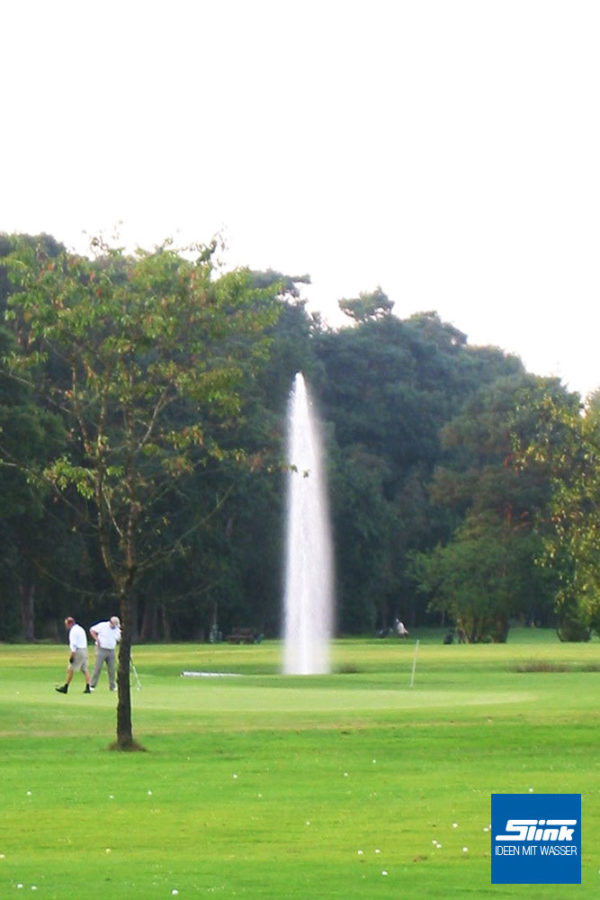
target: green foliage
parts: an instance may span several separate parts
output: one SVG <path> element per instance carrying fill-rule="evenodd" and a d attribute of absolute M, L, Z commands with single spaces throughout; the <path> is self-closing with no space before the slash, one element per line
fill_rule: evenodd
<path fill-rule="evenodd" d="M 324 417 L 332 424 L 332 453 L 333 503 L 338 570 L 340 574 L 340 626 L 350 630 L 390 626 L 395 616 L 411 622 L 424 615 L 424 600 L 407 574 L 407 553 L 432 548 L 442 537 L 447 540 L 452 519 L 447 510 L 431 503 L 428 486 L 436 465 L 442 461 L 441 429 L 488 380 L 493 381 L 503 369 L 506 375 L 521 368 L 518 362 L 488 348 L 482 350 L 467 348 L 465 336 L 431 312 L 402 321 L 392 316 L 366 320 L 356 327 L 318 335 L 315 342 L 324 373 L 318 380 Z"/>
<path fill-rule="evenodd" d="M 50 526 L 49 511 L 52 499 L 48 486 L 39 480 L 39 474 L 52 456 L 63 448 L 65 437 L 60 418 L 37 404 L 33 393 L 25 381 L 12 379 L 4 361 L 14 350 L 13 336 L 5 329 L 0 327 L 0 498 L 0 591 L 3 597 L 4 612 L 0 626 L 0 640 L 15 639 L 19 636 L 34 640 L 33 603 L 36 576 L 48 563 L 48 553 L 58 553 L 66 538 L 62 529 Z"/>
<path fill-rule="evenodd" d="M 386 473 L 381 459 L 367 452 L 365 448 L 360 445 L 347 449 L 333 471 L 331 484 L 333 495 L 337 500 L 333 524 L 338 546 L 337 564 L 339 599 L 338 620 L 342 630 L 351 633 L 374 633 L 389 617 L 387 606 L 389 599 L 388 592 L 393 590 L 390 573 L 386 572 L 393 546 L 393 533 L 394 523 L 390 506 L 385 500 L 382 486 Z"/>
<path fill-rule="evenodd" d="M 436 470 L 432 483 L 432 495 L 435 500 L 455 512 L 457 524 L 450 540 L 428 553 L 413 555 L 412 573 L 420 588 L 431 599 L 430 608 L 449 613 L 469 641 L 505 640 L 511 616 L 521 615 L 532 621 L 546 620 L 556 589 L 556 581 L 535 566 L 543 547 L 541 534 L 550 499 L 549 486 L 544 466 L 522 467 L 514 450 L 515 434 L 530 440 L 538 431 L 538 402 L 551 388 L 560 394 L 557 382 L 519 375 L 501 380 L 475 394 L 462 413 L 443 429 L 443 444 L 448 454 L 447 463 Z"/>
<path fill-rule="evenodd" d="M 539 545 L 534 534 L 521 535 L 504 522 L 470 514 L 445 546 L 439 545 L 433 552 L 413 554 L 411 574 L 418 581 L 421 590 L 431 597 L 430 608 L 448 614 L 458 630 L 469 643 L 492 641 L 503 642 L 507 639 L 511 617 L 521 614 L 533 619 L 543 606 L 540 602 L 540 590 L 543 585 L 533 564 Z"/>
<path fill-rule="evenodd" d="M 556 572 L 560 585 L 557 597 L 558 632 L 562 640 L 588 640 L 592 630 L 600 630 L 600 580 L 597 563 L 600 546 L 600 412 L 597 396 L 592 396 L 584 409 L 577 395 L 563 396 L 548 392 L 539 399 L 538 410 L 540 425 L 537 435 L 527 441 L 522 436 L 517 443 L 525 469 L 542 466 L 546 469 L 551 495 L 549 514 L 544 536 L 543 564 Z"/>
<path fill-rule="evenodd" d="M 142 561 L 133 557 L 132 535 L 152 532 L 151 521 L 155 504 L 179 480 L 210 459 L 221 460 L 227 452 L 219 440 L 219 423 L 240 414 L 240 383 L 265 352 L 261 334 L 276 314 L 266 295 L 251 288 L 249 274 L 235 271 L 213 280 L 210 260 L 200 247 L 194 260 L 185 258 L 168 246 L 127 259 L 119 249 L 97 243 L 98 258 L 91 260 L 63 253 L 57 260 L 48 258 L 43 249 L 21 241 L 9 259 L 16 289 L 9 299 L 11 317 L 21 323 L 20 346 L 8 359 L 13 372 L 28 374 L 39 385 L 45 375 L 38 362 L 58 359 L 67 376 L 61 383 L 44 381 L 50 401 L 64 418 L 73 442 L 69 450 L 45 469 L 45 475 L 60 491 L 72 484 L 84 499 L 95 502 L 104 561 L 119 592 L 137 570 L 153 563 L 151 553 Z"/>
<path fill-rule="evenodd" d="M 342 299 L 338 301 L 339 308 L 352 319 L 357 322 L 362 323 L 383 318 L 391 314 L 394 304 L 382 290 L 381 287 L 377 287 L 375 291 L 371 293 L 361 292 L 358 298 L 346 299 Z"/>

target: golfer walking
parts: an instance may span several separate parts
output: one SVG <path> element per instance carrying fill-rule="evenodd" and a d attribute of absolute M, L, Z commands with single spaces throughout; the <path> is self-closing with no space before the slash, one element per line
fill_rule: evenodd
<path fill-rule="evenodd" d="M 96 644 L 96 651 L 95 664 L 91 682 L 91 691 L 96 688 L 103 664 L 106 662 L 109 680 L 109 689 L 115 692 L 117 688 L 115 674 L 115 648 L 121 637 L 120 621 L 117 616 L 112 616 L 110 620 L 97 623 L 89 629 L 92 638 Z"/>
<path fill-rule="evenodd" d="M 70 655 L 67 670 L 66 682 L 61 687 L 56 687 L 56 691 L 66 694 L 73 677 L 74 671 L 81 671 L 84 676 L 86 684 L 84 693 L 90 693 L 90 678 L 88 668 L 88 651 L 87 638 L 84 629 L 76 623 L 74 618 L 69 616 L 63 621 L 68 632 L 68 638 Z"/>

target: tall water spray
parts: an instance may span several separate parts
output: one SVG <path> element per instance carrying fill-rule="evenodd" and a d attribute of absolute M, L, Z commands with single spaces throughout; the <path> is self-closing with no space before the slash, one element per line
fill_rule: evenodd
<path fill-rule="evenodd" d="M 322 674 L 330 671 L 329 651 L 333 620 L 333 583 L 332 542 L 320 434 L 303 375 L 297 373 L 290 398 L 288 414 L 287 456 L 289 468 L 287 490 L 287 524 L 284 605 L 284 673 L 289 674 Z"/>

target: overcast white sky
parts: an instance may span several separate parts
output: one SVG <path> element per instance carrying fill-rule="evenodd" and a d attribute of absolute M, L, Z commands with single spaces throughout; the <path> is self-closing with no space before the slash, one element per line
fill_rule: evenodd
<path fill-rule="evenodd" d="M 600 117 L 600 4 L 594 0 L 230 0 L 52 0 L 16 0 L 3 6 L 0 75 L 2 87 L 0 231 L 48 232 L 75 249 L 86 247 L 84 233 L 111 232 L 118 221 L 123 240 L 149 247 L 170 235 L 181 243 L 224 235 L 226 263 L 311 275 L 313 285 L 304 295 L 335 323 L 338 300 L 382 285 L 402 319 L 416 311 L 433 310 L 467 334 L 471 344 L 494 344 L 519 355 L 531 372 L 560 375 L 568 386 L 584 394 L 600 385 Z"/>

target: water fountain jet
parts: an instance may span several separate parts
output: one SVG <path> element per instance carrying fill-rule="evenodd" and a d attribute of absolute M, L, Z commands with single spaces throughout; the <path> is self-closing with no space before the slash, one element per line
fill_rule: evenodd
<path fill-rule="evenodd" d="M 288 411 L 287 456 L 288 465 L 287 502 L 287 522 L 284 603 L 284 673 L 289 674 L 324 674 L 330 671 L 330 646 L 333 622 L 333 565 L 332 543 L 322 449 L 318 425 L 303 375 L 299 372 L 295 378 Z"/>

